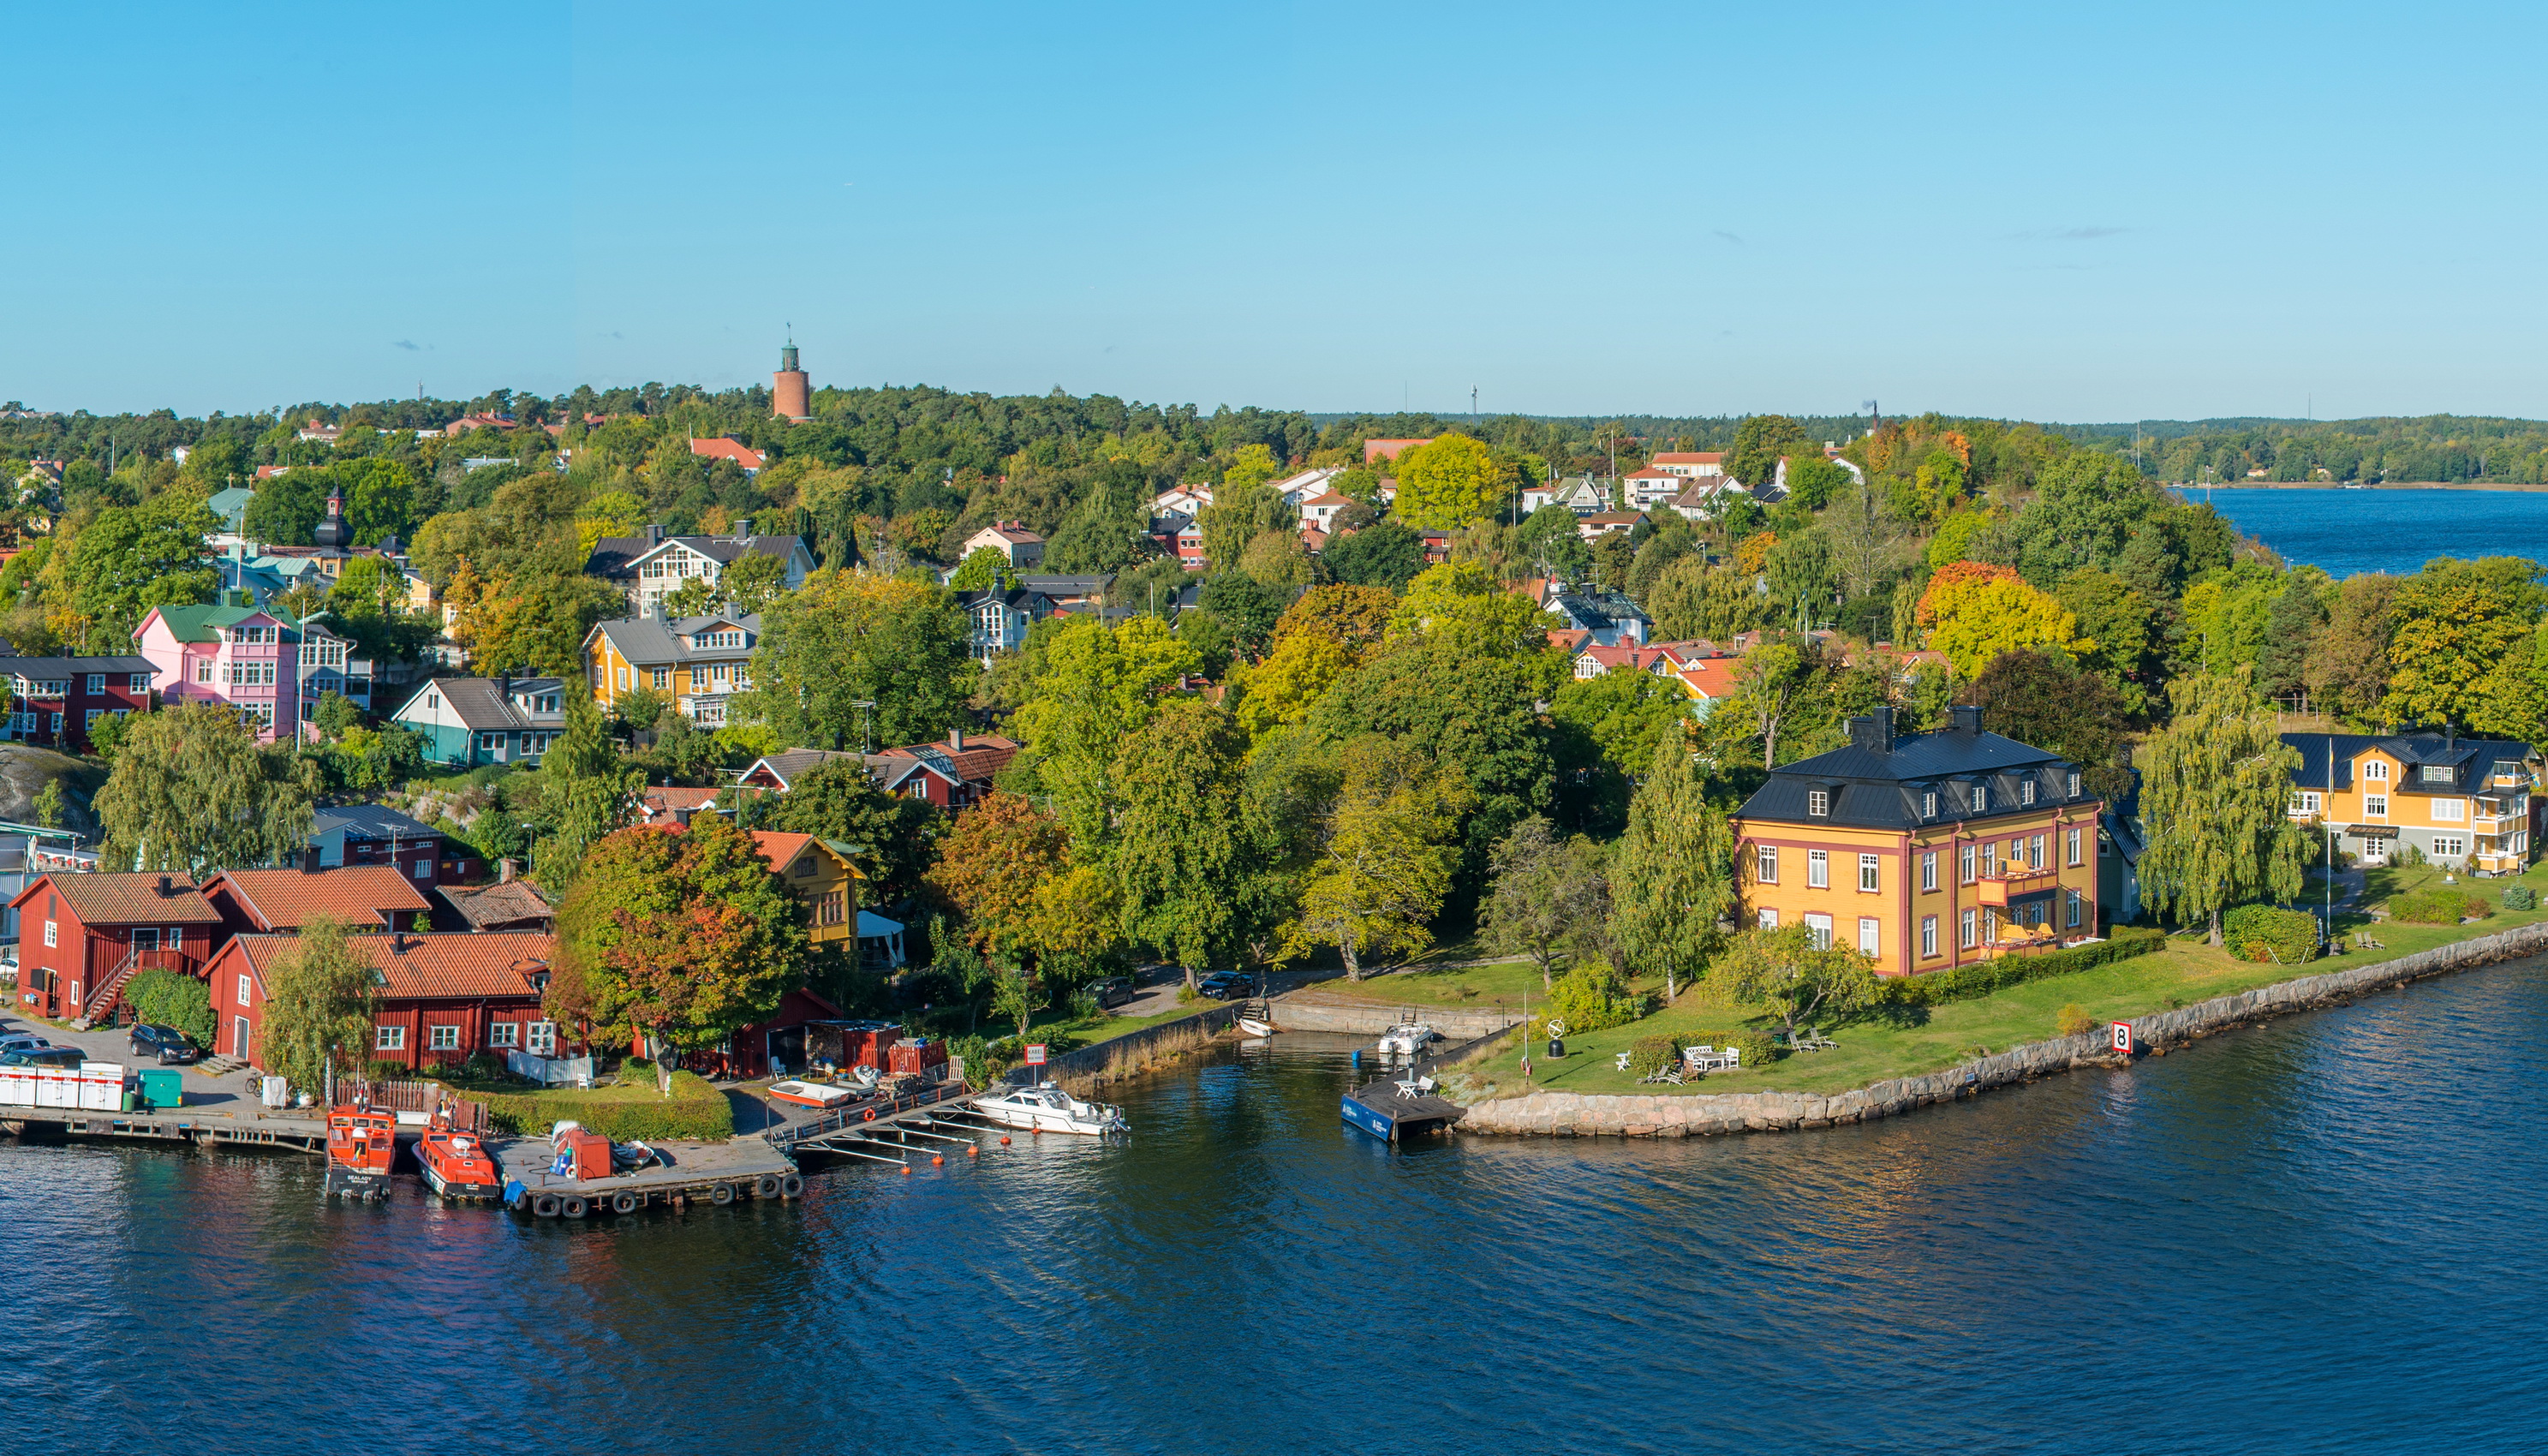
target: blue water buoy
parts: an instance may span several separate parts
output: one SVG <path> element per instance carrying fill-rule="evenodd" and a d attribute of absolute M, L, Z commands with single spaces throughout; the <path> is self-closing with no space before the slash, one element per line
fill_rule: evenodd
<path fill-rule="evenodd" d="M 1351 1053 L 1353 1067 L 1358 1069 L 1360 1062 L 1360 1053 L 1358 1048 Z"/>

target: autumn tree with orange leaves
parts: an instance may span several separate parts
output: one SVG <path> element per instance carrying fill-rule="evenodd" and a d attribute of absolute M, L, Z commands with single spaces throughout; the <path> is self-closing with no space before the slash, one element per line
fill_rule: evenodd
<path fill-rule="evenodd" d="M 750 835 L 721 816 L 701 815 L 684 831 L 631 827 L 597 841 L 559 913 L 558 961 L 544 1004 L 550 1018 L 582 1027 L 593 1041 L 618 1041 L 653 1035 L 683 1050 L 703 1050 L 775 1014 L 785 993 L 803 983 L 805 965 L 804 907 L 785 890 Z"/>

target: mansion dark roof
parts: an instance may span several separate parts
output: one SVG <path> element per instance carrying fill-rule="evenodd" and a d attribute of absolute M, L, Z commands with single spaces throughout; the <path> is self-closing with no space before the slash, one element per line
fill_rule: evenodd
<path fill-rule="evenodd" d="M 2040 811 L 2062 802 L 2095 802 L 2092 792 L 2070 790 L 2074 767 L 2053 754 L 1981 729 L 1979 708 L 1958 706 L 1950 727 L 1929 733 L 1897 736 L 1892 731 L 1889 707 L 1850 721 L 1851 744 L 1775 770 L 1737 813 L 1740 819 L 1892 830 Z M 1823 813 L 1814 812 L 1814 793 L 1826 794 Z"/>
<path fill-rule="evenodd" d="M 2520 785 L 2527 786 L 2531 777 L 2525 764 L 2534 751 L 2524 743 L 2460 738 L 2440 730 L 2422 730 L 2397 735 L 2284 733 L 2282 741 L 2299 752 L 2302 764 L 2292 776 L 2295 788 L 2346 791 L 2354 787 L 2355 763 L 2366 750 L 2379 749 L 2404 766 L 2420 771 L 2425 765 L 2451 769 L 2448 780 L 2427 780 L 2420 772 L 2408 773 L 2387 789 L 2392 793 L 2460 795 L 2489 786 L 2500 772 L 2513 775 Z M 2334 783 L 2328 783 L 2332 749 Z"/>

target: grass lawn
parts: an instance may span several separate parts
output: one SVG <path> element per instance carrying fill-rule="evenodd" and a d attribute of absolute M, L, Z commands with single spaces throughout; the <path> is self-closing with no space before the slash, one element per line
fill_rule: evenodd
<path fill-rule="evenodd" d="M 1352 982 L 1337 978 L 1318 983 L 1319 993 L 1378 1005 L 1431 1007 L 1485 1007 L 1507 1006 L 1518 1012 L 1525 991 L 1535 1000 L 1545 999 L 1539 967 L 1529 961 L 1507 961 L 1489 965 L 1436 969 L 1415 968 Z"/>
<path fill-rule="evenodd" d="M 1769 1019 L 1689 995 L 1674 1006 L 1629 1026 L 1567 1039 L 1568 1056 L 1557 1063 L 1534 1057 L 1533 1087 L 1587 1093 L 1708 1094 L 1772 1089 L 1835 1093 L 1888 1078 L 1943 1070 L 1972 1057 L 2054 1037 L 2059 1008 L 2075 1002 L 2098 1022 L 2137 1017 L 2321 971 L 2368 964 L 2548 919 L 2548 911 L 2515 912 L 2501 908 L 2501 891 L 2509 880 L 2460 880 L 2460 887 L 2498 907 L 2492 916 L 2468 926 L 2411 926 L 2356 913 L 2337 917 L 2338 936 L 2368 929 L 2383 949 L 2351 952 L 2298 966 L 2240 961 L 2195 938 L 2171 938 L 2161 951 L 2136 958 L 2007 989 L 1991 996 L 1931 1007 L 1880 1008 L 1841 1024 L 1813 1017 L 1839 1045 L 1831 1050 L 1790 1055 L 1764 1068 L 1712 1073 L 1682 1088 L 1638 1085 L 1632 1074 L 1615 1070 L 1615 1056 L 1641 1037 L 1675 1032 L 1687 1041 L 1709 1040 L 1694 1034 L 1770 1025 Z M 2371 871 L 2364 905 L 2440 880 L 2440 870 L 2421 866 Z M 1521 1095 L 1517 1048 L 1507 1043 L 1477 1068 L 1501 1096 Z M 2527 871 L 2519 882 L 2548 893 L 2548 864 Z"/>

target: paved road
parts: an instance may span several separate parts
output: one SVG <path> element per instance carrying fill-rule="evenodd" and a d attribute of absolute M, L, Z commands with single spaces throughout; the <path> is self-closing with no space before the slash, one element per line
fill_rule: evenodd
<path fill-rule="evenodd" d="M 104 1028 L 82 1031 L 0 1012 L 0 1031 L 33 1031 L 54 1046 L 77 1046 L 95 1061 L 120 1064 L 134 1070 L 159 1067 L 154 1056 L 135 1056 L 126 1030 Z M 251 1083 L 251 1074 L 243 1069 L 219 1076 L 208 1075 L 200 1066 L 184 1067 L 183 1087 L 186 1110 L 205 1109 L 208 1113 L 252 1117 L 261 1110 Z"/>

